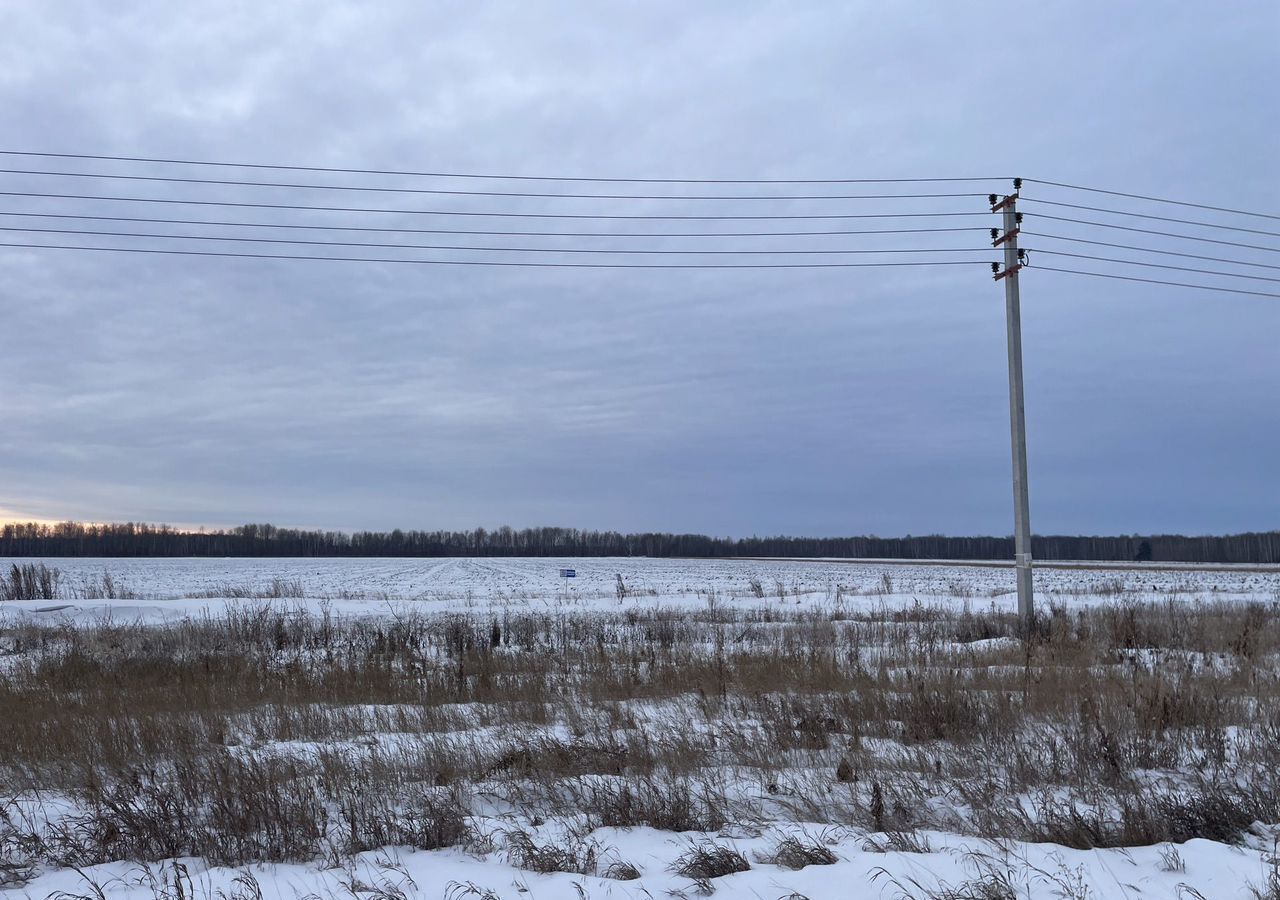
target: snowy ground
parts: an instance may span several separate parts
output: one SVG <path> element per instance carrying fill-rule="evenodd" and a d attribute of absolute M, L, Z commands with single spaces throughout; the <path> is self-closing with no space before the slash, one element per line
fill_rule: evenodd
<path fill-rule="evenodd" d="M 63 572 L 70 596 L 56 603 L 34 602 L 15 604 L 10 608 L 73 617 L 110 613 L 125 617 L 161 618 L 223 607 L 226 598 L 244 594 L 296 596 L 333 601 L 335 611 L 377 615 L 391 602 L 411 602 L 436 610 L 501 606 L 586 609 L 616 606 L 616 579 L 621 574 L 631 604 L 702 605 L 711 600 L 830 604 L 838 598 L 861 603 L 975 605 L 1014 609 L 1015 574 L 1002 562 L 987 566 L 796 560 L 711 560 L 624 558 L 381 559 L 78 559 L 8 560 L 13 563 L 42 562 Z M 1121 568 L 1037 569 L 1036 588 L 1045 601 L 1070 605 L 1104 602 L 1120 596 L 1136 600 L 1219 598 L 1263 602 L 1280 600 L 1280 567 L 1165 568 L 1125 563 Z M 82 587 L 98 584 L 105 573 L 127 597 L 109 602 Z M 564 568 L 576 569 L 576 578 L 563 580 L 557 573 Z"/>
<path fill-rule="evenodd" d="M 509 804 L 478 781 L 475 794 L 487 807 L 473 810 L 468 841 L 439 851 L 392 845 L 373 852 L 296 862 L 217 867 L 198 859 L 121 861 L 61 868 L 46 861 L 5 879 L 5 861 L 23 856 L 17 833 L 0 828 L 0 897 L 67 900 L 301 900 L 346 896 L 349 900 L 627 898 L 716 896 L 764 898 L 938 898 L 948 900 L 1195 898 L 1280 898 L 1279 821 L 1254 822 L 1234 841 L 1189 840 L 1183 843 L 1087 850 L 923 829 L 904 836 L 842 821 L 779 815 L 791 784 L 824 792 L 839 749 L 777 761 L 781 789 L 735 764 L 723 776 L 752 813 L 708 833 L 599 826 L 564 815 L 537 816 Z M 19 629 L 131 622 L 159 625 L 273 604 L 298 612 L 397 622 L 407 616 L 463 615 L 487 622 L 495 614 L 545 614 L 560 624 L 579 618 L 625 630 L 627 610 L 680 610 L 736 629 L 736 640 L 775 640 L 743 634 L 793 613 L 836 622 L 868 612 L 887 621 L 926 622 L 929 616 L 895 615 L 910 610 L 1007 613 L 1014 608 L 1013 573 L 1004 566 L 910 565 L 838 561 L 589 559 L 285 560 L 61 559 L 42 561 L 62 571 L 64 597 L 0 603 L 0 674 L 19 664 L 25 651 Z M 1217 602 L 1258 605 L 1272 629 L 1280 593 L 1280 571 L 1237 568 L 1178 570 L 1130 567 L 1037 571 L 1040 602 L 1069 610 L 1129 604 L 1170 603 L 1191 610 Z M 582 733 L 578 710 L 565 709 L 566 719 L 510 727 L 477 722 L 458 732 L 457 718 L 471 711 L 446 708 L 439 715 L 453 716 L 447 735 L 372 734 L 340 744 L 366 754 L 430 739 L 469 753 L 536 740 L 589 743 L 600 735 Z M 682 730 L 741 748 L 759 722 L 712 719 L 702 697 L 616 706 L 651 730 L 645 740 L 678 741 Z M 973 677 L 999 679 L 1021 652 L 1009 637 L 992 637 L 952 645 L 934 638 L 923 653 L 914 640 L 893 650 L 934 667 L 937 653 L 952 653 Z M 677 870 L 690 848 L 710 844 L 740 853 L 750 869 L 704 880 Z M 11 821 L 43 816 L 74 805 L 49 789 L 0 797 Z M 586 874 L 561 871 L 539 874 L 511 835 L 519 832 L 537 847 L 564 849 Z M 832 854 L 829 862 L 792 870 L 774 860 L 779 841 L 788 836 Z M 1170 651 L 1120 650 L 1123 671 L 1165 673 Z M 1179 678 L 1230 666 L 1222 657 L 1183 655 Z M 276 741 L 253 752 L 317 754 L 328 746 L 306 741 Z M 1265 656 L 1267 644 L 1249 680 L 1276 679 L 1277 658 Z M 923 744 L 891 748 L 901 765 L 914 764 Z M 638 877 L 624 881 L 604 876 L 612 863 L 627 863 Z M 939 752 L 924 759 L 926 782 L 934 765 L 956 759 Z M 115 597 L 97 597 L 107 574 Z M 558 578 L 560 568 L 576 568 L 574 580 Z M 803 618 L 789 632 L 803 642 Z M 628 596 L 616 596 L 620 574 Z M 250 752 L 230 741 L 229 753 Z"/>
<path fill-rule="evenodd" d="M 179 900 L 193 897 L 251 900 L 259 889 L 267 900 L 337 897 L 399 900 L 403 898 L 569 900 L 600 898 L 639 900 L 705 896 L 708 887 L 671 871 L 671 862 L 690 846 L 708 837 L 745 855 L 752 869 L 710 880 L 709 888 L 717 897 L 795 900 L 802 898 L 945 898 L 949 900 L 1087 900 L 1194 900 L 1255 900 L 1275 895 L 1254 893 L 1244 884 L 1262 886 L 1273 870 L 1267 854 L 1197 839 L 1176 848 L 1178 860 L 1171 863 L 1168 849 L 1155 847 L 1080 852 L 1049 845 L 997 844 L 932 833 L 919 835 L 932 848 L 929 853 L 876 852 L 866 849 L 862 835 L 815 824 L 801 836 L 823 835 L 838 862 L 795 870 L 757 861 L 795 828 L 768 829 L 759 836 L 737 833 L 732 837 L 677 835 L 648 828 L 604 829 L 594 835 L 608 856 L 633 863 L 641 877 L 628 881 L 561 873 L 538 874 L 509 865 L 500 854 L 481 856 L 454 850 L 422 852 L 400 847 L 362 854 L 332 868 L 324 865 L 256 865 L 235 869 L 211 867 L 196 859 L 178 861 L 181 867 L 121 863 L 52 873 L 2 895 L 20 897 L 95 898 L 97 887 L 114 900 Z"/>

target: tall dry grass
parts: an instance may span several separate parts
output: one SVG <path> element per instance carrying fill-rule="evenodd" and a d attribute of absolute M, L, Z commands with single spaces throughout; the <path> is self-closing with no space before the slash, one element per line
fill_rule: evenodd
<path fill-rule="evenodd" d="M 1018 642 L 1015 617 L 990 610 L 841 604 L 827 608 L 718 604 L 694 612 L 638 607 L 607 613 L 556 611 L 345 619 L 280 603 L 229 605 L 224 614 L 156 626 L 105 622 L 77 628 L 8 620 L 0 628 L 0 798 L 0 878 L 18 879 L 34 866 L 203 856 L 222 863 L 330 858 L 387 845 L 441 847 L 480 841 L 473 813 L 497 805 L 534 821 L 573 816 L 595 825 L 647 825 L 673 831 L 714 831 L 727 822 L 784 819 L 840 823 L 882 833 L 885 847 L 913 846 L 912 830 L 929 827 L 1087 847 L 1147 844 L 1201 837 L 1232 841 L 1256 821 L 1280 822 L 1280 631 L 1274 606 L 1122 600 L 1109 605 L 1047 614 L 1030 643 Z"/>

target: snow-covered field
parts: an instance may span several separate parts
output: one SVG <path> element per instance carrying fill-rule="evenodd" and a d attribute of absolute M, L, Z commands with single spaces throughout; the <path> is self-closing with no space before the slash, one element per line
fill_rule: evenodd
<path fill-rule="evenodd" d="M 1280 569 L 1041 568 L 1035 585 L 1049 624 L 1029 651 L 1013 635 L 1013 573 L 1007 567 L 826 561 L 605 559 L 60 559 L 39 561 L 60 571 L 56 598 L 0 602 L 0 896 L 38 900 L 356 900 L 723 897 L 990 899 L 1280 898 L 1280 798 L 1273 797 L 1280 754 Z M 220 843 L 200 830 L 227 821 L 238 829 L 222 866 L 180 851 Z M 735 870 L 699 873 L 698 847 Z"/>
<path fill-rule="evenodd" d="M 793 604 L 830 604 L 838 598 L 854 603 L 977 605 L 1014 609 L 1014 574 L 1006 564 L 956 565 L 797 560 L 715 560 L 635 558 L 359 559 L 114 559 L 76 558 L 42 560 L 62 571 L 69 596 L 57 604 L 34 602 L 13 607 L 33 610 L 62 605 L 61 615 L 91 615 L 109 610 L 118 616 L 167 617 L 206 608 L 218 609 L 222 599 L 248 594 L 326 599 L 343 612 L 377 614 L 390 602 L 409 601 L 436 610 L 497 606 L 562 607 L 581 609 L 616 607 L 618 575 L 622 577 L 631 604 L 702 605 L 709 600 L 787 602 Z M 1137 600 L 1222 598 L 1249 601 L 1280 600 L 1280 567 L 1165 568 L 1131 564 L 1112 569 L 1100 565 L 1083 569 L 1039 568 L 1036 572 L 1036 589 L 1046 602 L 1074 605 L 1111 600 L 1120 595 Z M 103 575 L 109 575 L 124 598 L 109 600 L 97 596 Z M 559 578 L 563 568 L 576 569 L 575 579 Z M 15 558 L 7 563 L 42 562 Z"/>

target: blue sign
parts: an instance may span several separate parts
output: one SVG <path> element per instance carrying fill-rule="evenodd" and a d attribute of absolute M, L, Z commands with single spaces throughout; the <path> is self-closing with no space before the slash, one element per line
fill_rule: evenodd
<path fill-rule="evenodd" d="M 571 568 L 563 568 L 558 571 L 561 578 L 572 578 L 576 577 L 576 570 Z"/>

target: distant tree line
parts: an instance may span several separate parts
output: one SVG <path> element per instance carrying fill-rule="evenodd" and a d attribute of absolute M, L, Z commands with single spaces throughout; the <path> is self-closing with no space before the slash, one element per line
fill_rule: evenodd
<path fill-rule="evenodd" d="M 136 523 L 94 524 L 67 522 L 56 524 L 11 524 L 0 527 L 0 556 L 205 557 L 384 557 L 625 556 L 725 558 L 736 557 L 812 557 L 969 560 L 1012 559 L 1012 537 L 959 537 L 936 535 L 884 538 L 869 536 L 831 538 L 774 537 L 731 539 L 692 534 L 648 533 L 633 534 L 554 527 L 457 531 L 337 532 L 280 528 L 267 524 L 248 524 L 229 529 L 188 531 L 169 526 Z M 1219 536 L 1150 535 L 1106 536 L 1038 536 L 1033 539 L 1034 556 L 1039 559 L 1074 560 L 1139 560 L 1224 563 L 1280 563 L 1280 531 Z"/>

